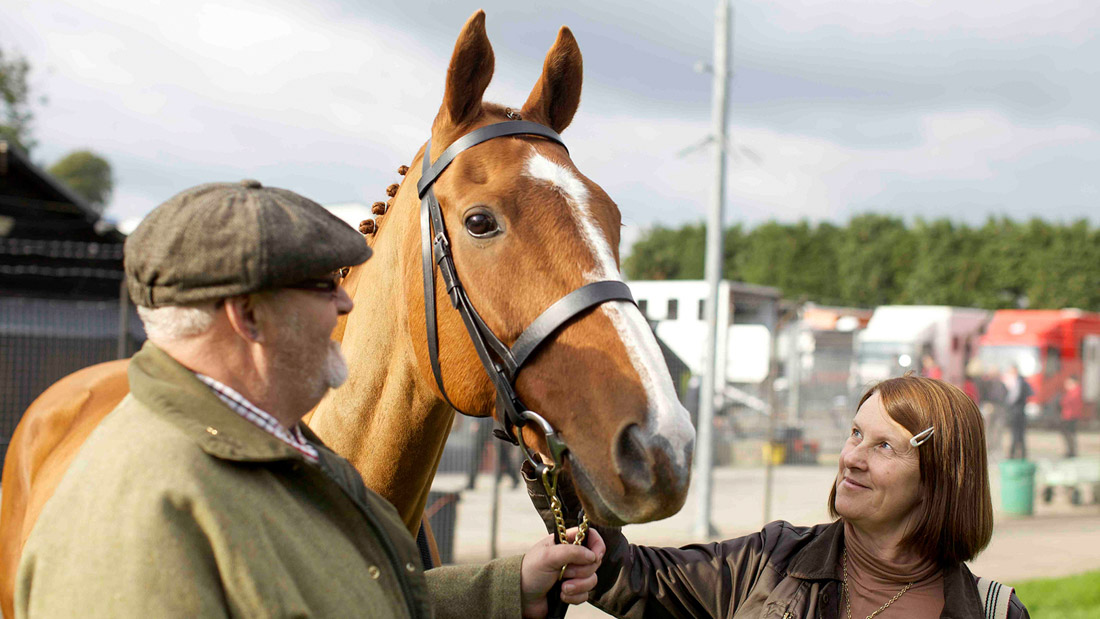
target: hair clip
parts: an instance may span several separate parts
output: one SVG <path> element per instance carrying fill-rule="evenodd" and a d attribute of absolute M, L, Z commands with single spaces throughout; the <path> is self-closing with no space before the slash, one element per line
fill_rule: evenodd
<path fill-rule="evenodd" d="M 931 439 L 934 432 L 934 427 L 930 427 L 925 430 L 913 436 L 909 441 L 910 445 L 914 447 L 918 447 Z"/>

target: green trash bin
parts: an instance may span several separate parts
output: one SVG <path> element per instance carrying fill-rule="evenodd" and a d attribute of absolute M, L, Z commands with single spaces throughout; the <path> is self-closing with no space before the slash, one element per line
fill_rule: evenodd
<path fill-rule="evenodd" d="M 1036 465 L 1030 461 L 1019 459 L 1011 459 L 1000 461 L 1001 485 L 1001 499 L 1003 511 L 1010 514 L 1029 516 L 1033 514 L 1034 484 Z"/>

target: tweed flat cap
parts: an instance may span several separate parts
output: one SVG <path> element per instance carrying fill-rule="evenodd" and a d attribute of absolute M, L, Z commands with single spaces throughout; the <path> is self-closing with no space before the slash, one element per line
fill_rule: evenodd
<path fill-rule="evenodd" d="M 128 291 L 135 304 L 147 307 L 192 304 L 281 287 L 364 262 L 371 254 L 363 235 L 313 201 L 288 190 L 264 187 L 256 180 L 246 180 L 239 183 L 210 183 L 183 191 L 153 210 L 125 241 L 124 262 Z"/>

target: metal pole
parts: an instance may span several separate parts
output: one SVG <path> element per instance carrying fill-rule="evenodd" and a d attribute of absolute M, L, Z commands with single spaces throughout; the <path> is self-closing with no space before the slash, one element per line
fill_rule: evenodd
<path fill-rule="evenodd" d="M 777 353 L 778 333 L 791 322 L 793 310 L 783 311 L 780 305 L 769 327 L 772 335 L 771 340 L 771 350 L 769 356 L 769 373 L 765 383 L 767 391 L 768 415 L 769 415 L 767 433 L 768 456 L 765 463 L 764 500 L 763 509 L 764 525 L 771 521 L 771 512 L 773 493 L 773 479 L 775 435 L 779 412 L 778 398 L 775 391 L 775 381 L 778 376 L 779 366 L 779 361 Z M 802 315 L 799 310 L 798 316 Z"/>
<path fill-rule="evenodd" d="M 801 337 L 805 332 L 802 318 L 803 312 L 800 304 L 796 317 L 787 331 L 789 335 L 788 368 L 789 388 L 788 409 L 790 413 L 792 425 L 799 426 L 801 422 L 801 411 L 802 405 L 801 401 L 802 365 L 803 352 L 801 348 Z"/>
<path fill-rule="evenodd" d="M 771 521 L 771 508 L 773 493 L 773 485 L 774 451 L 776 447 L 775 434 L 778 412 L 777 399 L 775 391 L 775 379 L 778 373 L 778 359 L 775 353 L 779 324 L 772 329 L 772 343 L 769 364 L 769 373 L 765 383 L 767 391 L 768 412 L 769 418 L 766 438 L 768 447 L 765 465 L 765 471 L 763 515 L 765 524 Z"/>
<path fill-rule="evenodd" d="M 128 357 L 128 341 L 129 309 L 129 297 L 125 279 L 120 283 L 119 302 L 119 333 L 117 343 L 117 358 L 122 359 Z"/>
<path fill-rule="evenodd" d="M 714 50 L 712 115 L 715 149 L 715 163 L 711 207 L 707 221 L 705 273 L 709 289 L 709 296 L 705 309 L 707 324 L 707 335 L 697 428 L 694 481 L 698 490 L 693 536 L 697 538 L 710 537 L 714 529 L 709 521 L 712 499 L 713 424 L 717 380 L 716 369 L 719 365 L 717 357 L 717 320 L 719 297 L 719 285 L 722 277 L 723 209 L 725 196 L 727 103 L 729 80 L 729 62 L 731 19 L 730 0 L 718 0 Z"/>
<path fill-rule="evenodd" d="M 503 472 L 501 468 L 501 459 L 499 451 L 494 451 L 493 455 L 493 483 L 491 505 L 490 559 L 494 559 L 498 558 L 498 536 L 500 520 L 499 518 L 500 504 L 500 485 L 501 477 Z M 506 445 L 501 441 L 494 440 L 493 450 L 501 450 L 506 448 Z"/>

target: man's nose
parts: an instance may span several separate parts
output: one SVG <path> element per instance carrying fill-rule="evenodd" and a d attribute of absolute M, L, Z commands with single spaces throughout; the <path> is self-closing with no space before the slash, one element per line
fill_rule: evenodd
<path fill-rule="evenodd" d="M 354 302 L 342 286 L 337 288 L 336 304 L 339 315 L 345 315 L 349 313 L 354 306 Z"/>

